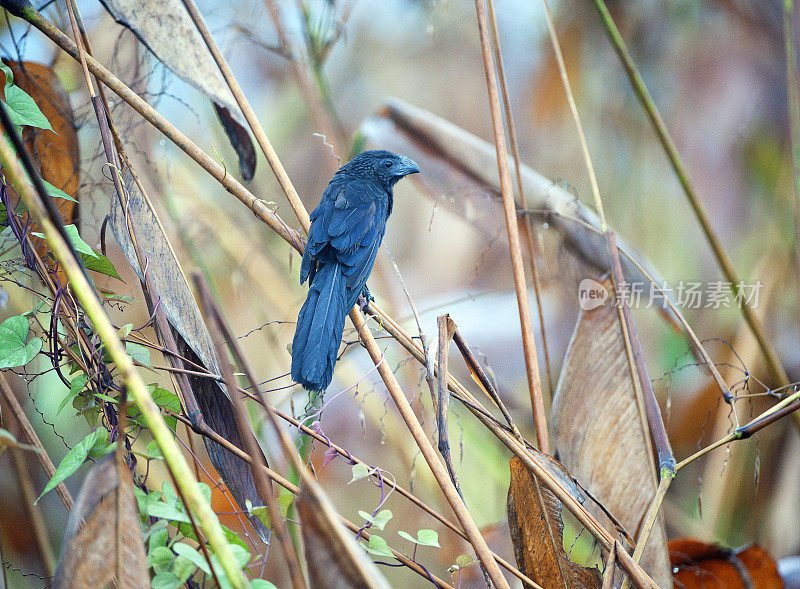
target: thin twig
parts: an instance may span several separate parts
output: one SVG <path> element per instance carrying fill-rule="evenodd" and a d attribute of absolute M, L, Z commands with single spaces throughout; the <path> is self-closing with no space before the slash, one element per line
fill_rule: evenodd
<path fill-rule="evenodd" d="M 495 16 L 493 0 L 487 0 L 489 21 L 491 25 L 494 54 L 497 67 L 502 99 L 512 152 L 520 207 L 526 209 L 528 205 L 523 187 L 520 156 L 505 73 L 498 29 Z M 552 401 L 552 388 L 554 384 L 551 367 L 545 324 L 541 284 L 538 266 L 538 262 L 541 258 L 536 235 L 535 235 L 529 218 L 521 226 L 523 236 L 528 252 L 538 314 L 539 324 L 542 341 L 542 347 L 545 363 L 547 386 L 549 396 Z"/>
<path fill-rule="evenodd" d="M 510 178 L 506 145 L 494 66 L 492 59 L 484 0 L 475 0 L 476 10 L 493 127 L 495 144 L 509 245 L 522 334 L 522 339 L 528 385 L 531 401 L 533 416 L 539 447 L 542 452 L 549 454 L 550 450 L 535 340 L 533 336 L 532 319 L 528 300 L 515 203 Z"/>

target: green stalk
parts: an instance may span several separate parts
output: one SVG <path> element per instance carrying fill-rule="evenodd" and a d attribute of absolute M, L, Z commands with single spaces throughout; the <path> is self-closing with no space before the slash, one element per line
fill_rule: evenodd
<path fill-rule="evenodd" d="M 783 25 L 786 67 L 786 78 L 790 124 L 790 155 L 792 179 L 792 190 L 794 205 L 794 253 L 796 269 L 800 270 L 800 96 L 798 96 L 798 75 L 796 53 L 793 30 L 793 0 L 783 0 Z"/>
<path fill-rule="evenodd" d="M 732 264 L 711 224 L 704 206 L 698 197 L 689 179 L 683 162 L 660 114 L 603 0 L 592 0 L 599 13 L 604 28 L 627 73 L 630 83 L 651 123 L 679 182 L 724 275 L 735 295 L 740 291 L 739 282 Z M 763 326 L 748 303 L 743 299 L 740 309 L 746 322 L 765 358 L 774 379 L 781 386 L 789 385 L 789 380 L 774 348 L 765 335 Z M 795 422 L 800 426 L 800 420 Z"/>
<path fill-rule="evenodd" d="M 125 349 L 78 262 L 73 256 L 67 243 L 45 211 L 44 206 L 26 179 L 26 175 L 7 140 L 0 142 L 0 160 L 3 165 L 3 173 L 20 195 L 31 214 L 41 226 L 53 253 L 70 281 L 71 289 L 78 298 L 110 356 L 119 370 L 132 396 L 139 407 L 175 479 L 206 535 L 230 581 L 235 588 L 243 588 L 249 586 L 226 540 L 218 519 L 196 484 L 190 468 L 174 440 L 146 386 Z"/>

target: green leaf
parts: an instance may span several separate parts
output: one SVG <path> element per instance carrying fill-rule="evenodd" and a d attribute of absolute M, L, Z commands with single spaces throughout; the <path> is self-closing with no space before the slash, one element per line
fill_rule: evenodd
<path fill-rule="evenodd" d="M 7 319 L 0 324 L 0 369 L 23 366 L 29 362 L 41 351 L 43 343 L 41 338 L 35 337 L 28 342 L 27 340 L 30 328 L 28 319 L 22 316 L 14 316 Z"/>
<path fill-rule="evenodd" d="M 475 560 L 472 556 L 465 554 L 461 554 L 456 559 L 456 565 L 460 568 L 465 568 L 475 564 Z"/>
<path fill-rule="evenodd" d="M 375 535 L 371 535 L 369 539 L 369 544 L 365 544 L 361 541 L 361 545 L 368 553 L 379 556 L 394 558 L 394 555 L 389 548 L 386 540 L 379 536 Z"/>
<path fill-rule="evenodd" d="M 255 516 L 269 529 L 272 527 L 270 514 L 266 506 L 253 506 L 251 501 L 248 498 L 245 502 L 245 505 L 247 512 Z"/>
<path fill-rule="evenodd" d="M 118 334 L 121 339 L 123 339 L 127 338 L 131 331 L 133 327 L 133 323 L 128 323 L 124 325 L 118 330 Z"/>
<path fill-rule="evenodd" d="M 37 501 L 48 492 L 75 472 L 83 463 L 86 459 L 90 450 L 94 445 L 101 430 L 99 429 L 90 433 L 80 442 L 71 449 L 62 460 L 56 469 L 51 479 L 47 484 Z"/>
<path fill-rule="evenodd" d="M 153 388 L 151 394 L 154 402 L 163 409 L 171 411 L 174 413 L 179 414 L 181 411 L 180 399 L 174 393 L 162 388 Z M 173 431 L 177 424 L 177 418 L 173 416 L 165 416 L 165 421 Z"/>
<path fill-rule="evenodd" d="M 166 527 L 162 527 L 152 532 L 149 538 L 148 547 L 151 552 L 158 547 L 166 547 L 169 540 L 169 532 Z"/>
<path fill-rule="evenodd" d="M 33 99 L 27 93 L 17 86 L 12 84 L 13 78 L 13 74 L 10 68 L 3 63 L 1 69 L 5 72 L 6 82 L 4 90 L 6 104 L 8 108 L 8 113 L 12 123 L 19 125 L 24 125 L 53 130 L 48 120 L 42 113 Z"/>
<path fill-rule="evenodd" d="M 158 444 L 155 440 L 148 443 L 146 448 L 148 457 L 154 459 L 163 459 L 163 455 Z"/>
<path fill-rule="evenodd" d="M 277 500 L 281 508 L 281 515 L 286 518 L 289 508 L 292 504 L 295 497 L 292 493 L 288 491 L 282 490 L 283 492 L 279 493 Z"/>
<path fill-rule="evenodd" d="M 107 300 L 119 301 L 120 302 L 129 303 L 134 302 L 134 299 L 128 295 L 122 295 L 115 293 L 111 291 L 105 290 L 100 289 L 99 291 L 103 298 Z"/>
<path fill-rule="evenodd" d="M 116 448 L 116 443 L 108 443 L 109 437 L 108 431 L 104 428 L 98 428 L 95 440 L 88 452 L 88 456 L 94 459 L 104 456 Z"/>
<path fill-rule="evenodd" d="M 438 534 L 435 530 L 427 529 L 422 529 L 417 532 L 417 543 L 423 546 L 440 547 L 438 540 Z"/>
<path fill-rule="evenodd" d="M 391 510 L 386 509 L 379 511 L 377 515 L 373 516 L 367 512 L 361 511 L 358 512 L 361 517 L 370 522 L 376 527 L 381 530 L 384 530 L 385 526 L 388 522 L 393 516 Z"/>
<path fill-rule="evenodd" d="M 360 479 L 368 477 L 370 472 L 368 467 L 362 463 L 358 463 L 352 466 L 352 477 L 348 484 L 352 483 Z"/>
<path fill-rule="evenodd" d="M 231 544 L 229 547 L 233 553 L 234 557 L 238 562 L 240 567 L 243 568 L 248 564 L 251 559 L 251 555 L 249 550 L 237 544 Z"/>
<path fill-rule="evenodd" d="M 112 277 L 124 282 L 119 275 L 111 261 L 101 254 L 93 250 L 93 256 L 80 253 L 81 258 L 86 268 L 92 271 Z"/>
<path fill-rule="evenodd" d="M 206 560 L 197 550 L 185 543 L 180 542 L 173 544 L 173 549 L 178 555 L 187 559 L 196 567 L 202 570 L 205 574 L 210 575 L 211 571 Z"/>
<path fill-rule="evenodd" d="M 272 583 L 268 581 L 263 579 L 258 578 L 256 579 L 251 579 L 250 584 L 252 589 L 277 589 L 277 587 Z"/>
<path fill-rule="evenodd" d="M 151 365 L 149 348 L 137 343 L 126 341 L 125 344 L 126 350 L 133 359 L 143 365 L 150 367 Z"/>
<path fill-rule="evenodd" d="M 184 581 L 181 581 L 173 572 L 167 571 L 159 573 L 152 578 L 151 585 L 152 589 L 176 589 L 182 585 Z"/>
<path fill-rule="evenodd" d="M 40 178 L 48 195 L 54 198 L 59 198 L 73 202 L 79 202 L 72 197 L 62 190 L 54 186 L 42 178 Z"/>
<path fill-rule="evenodd" d="M 177 498 L 173 492 L 157 493 L 159 492 L 152 492 L 147 495 L 147 503 L 145 509 L 146 514 L 152 517 L 161 518 L 171 521 L 189 524 L 191 520 L 184 511 L 182 503 Z M 171 487 L 165 482 L 162 488 L 171 491 Z"/>
<path fill-rule="evenodd" d="M 71 243 L 77 252 L 92 257 L 97 257 L 97 255 L 91 247 L 83 240 L 79 234 L 78 229 L 74 224 L 64 225 L 64 229 Z"/>
<path fill-rule="evenodd" d="M 168 548 L 164 546 L 157 546 L 151 550 L 148 555 L 148 559 L 150 564 L 158 574 L 170 569 L 174 558 L 172 551 Z"/>
<path fill-rule="evenodd" d="M 89 379 L 88 375 L 81 373 L 70 382 L 70 392 L 62 401 L 58 407 L 57 414 L 59 414 L 67 404 L 74 398 L 81 393 Z"/>
<path fill-rule="evenodd" d="M 417 540 L 412 536 L 406 532 L 401 530 L 402 531 L 398 531 L 398 535 L 416 544 Z"/>
<path fill-rule="evenodd" d="M 194 573 L 197 569 L 196 565 L 184 556 L 179 556 L 174 560 L 172 571 L 178 579 L 181 584 L 185 583 Z"/>

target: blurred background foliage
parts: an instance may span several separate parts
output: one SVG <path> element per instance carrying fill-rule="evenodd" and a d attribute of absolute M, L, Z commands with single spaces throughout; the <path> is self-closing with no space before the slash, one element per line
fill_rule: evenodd
<path fill-rule="evenodd" d="M 742 280 L 762 284 L 757 308 L 793 382 L 799 380 L 796 269 L 789 263 L 793 239 L 785 71 L 778 2 L 645 0 L 607 2 L 687 165 L 691 177 Z M 288 38 L 342 131 L 327 138 L 345 161 L 362 122 L 392 96 L 428 110 L 485 139 L 493 138 L 472 2 L 386 0 L 306 1 L 311 43 L 297 2 L 277 2 Z M 299 258 L 221 188 L 124 105 L 114 102 L 113 113 L 186 269 L 201 268 L 219 295 L 259 377 L 272 380 L 274 403 L 303 412 L 306 392 L 286 386 L 293 323 L 306 289 L 298 284 Z M 668 283 L 723 280 L 679 186 L 589 2 L 551 2 L 611 226 L 654 263 Z M 498 382 L 505 401 L 526 435 L 532 427 L 505 228 L 499 202 L 458 187 L 432 198 L 407 180 L 396 187 L 395 206 L 385 240 L 421 313 L 425 332 L 434 337 L 436 315 L 448 311 Z M 665 516 L 669 537 L 694 535 L 732 545 L 759 541 L 778 558 L 800 550 L 800 443 L 786 419 L 750 440 L 721 450 L 683 472 L 668 494 Z M 286 56 L 277 51 L 278 37 L 265 5 L 257 0 L 198 4 L 309 211 L 314 208 L 337 163 L 316 133 L 320 131 Z M 527 165 L 588 202 L 589 184 L 538 1 L 496 0 L 496 10 L 522 159 Z M 361 348 L 351 345 L 339 365 L 328 397 L 367 376 L 354 388 L 327 404 L 320 423 L 325 434 L 369 463 L 383 467 L 435 508 L 448 512 L 395 409 Z M 208 101 L 167 71 L 96 2 L 80 1 L 96 56 L 204 149 L 219 156 L 231 174 L 238 174 L 235 156 Z M 692 366 L 686 338 L 675 334 L 652 309 L 634 312 L 675 452 L 680 459 L 727 432 L 733 422 L 701 369 Z M 76 110 L 82 151 L 81 221 L 83 238 L 96 247 L 113 188 L 101 166 L 102 149 L 79 67 L 18 20 L 2 19 L 2 55 L 53 64 Z M 512 559 L 505 515 L 509 455 L 457 405 L 451 423 L 454 458 L 470 509 L 497 552 Z M 579 311 L 576 294 L 578 281 L 596 274 L 580 266 L 542 226 L 545 320 L 555 380 Z M 11 587 L 42 586 L 31 535 L 17 506 L 17 487 L 4 457 L 0 462 L 0 531 Z M 719 363 L 746 366 L 755 378 L 767 373 L 735 309 L 684 309 L 694 329 Z M 66 391 L 54 377 L 35 379 L 26 403 L 42 415 L 36 426 L 55 462 L 88 431 L 84 419 L 56 410 Z M 322 449 L 311 454 L 319 477 L 342 514 L 358 522 L 357 510 L 373 511 L 379 494 L 365 479 L 348 486 L 350 467 L 339 459 L 323 467 Z M 422 372 L 390 340 L 378 340 L 430 432 L 434 421 Z M 387 256 L 381 253 L 369 286 L 379 302 L 415 332 L 409 306 Z M 261 158 L 250 189 L 298 227 L 269 167 Z M 428 549 L 422 559 L 441 577 L 467 545 L 440 529 L 442 549 Z M 396 513 L 387 535 L 437 525 L 394 497 L 386 505 Z M 112 239 L 107 250 L 126 282 L 96 282 L 141 301 L 136 279 Z M 66 515 L 52 493 L 41 501 L 56 547 Z M 451 205 L 474 201 L 495 232 L 480 231 Z M 424 582 L 402 570 L 384 569 L 395 586 L 421 586 Z M 139 327 L 149 319 L 140 303 L 115 316 Z M 334 38 L 327 59 L 317 69 L 307 48 Z M 10 292 L 8 315 L 31 308 L 23 292 Z M 280 556 L 270 556 L 266 577 L 282 587 Z M 55 1 L 44 12 L 66 31 L 63 7 Z M 762 397 L 740 401 L 740 415 L 758 414 Z M 722 371 L 730 384 L 744 378 L 740 369 Z M 217 512 L 234 511 L 216 492 Z M 462 364 L 453 362 L 459 380 L 470 380 Z M 150 373 L 151 382 L 170 383 L 163 375 Z M 77 491 L 81 477 L 72 477 L 67 486 Z M 152 472 L 154 487 L 165 473 Z M 35 468 L 37 489 L 45 481 Z M 235 514 L 224 523 L 238 526 Z"/>

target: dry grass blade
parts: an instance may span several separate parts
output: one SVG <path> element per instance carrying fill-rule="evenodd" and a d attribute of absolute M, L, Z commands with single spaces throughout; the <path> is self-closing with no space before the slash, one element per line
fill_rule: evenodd
<path fill-rule="evenodd" d="M 645 430 L 636 398 L 624 342 L 621 334 L 619 313 L 613 295 L 609 294 L 602 306 L 582 312 L 568 349 L 553 406 L 552 424 L 557 451 L 561 461 L 570 472 L 594 496 L 629 530 L 637 532 L 656 491 L 655 464 L 649 449 L 649 433 Z M 659 516 L 656 521 L 651 537 L 642 559 L 642 567 L 661 587 L 670 584 L 670 572 L 663 524 Z M 595 513 L 603 521 L 603 514 Z"/>
<path fill-rule="evenodd" d="M 563 533 L 564 525 L 561 517 L 563 505 L 550 490 L 544 487 L 524 464 L 515 456 L 510 463 L 511 479 L 508 496 L 508 520 L 517 563 L 521 570 L 542 586 L 550 588 L 598 588 L 602 584 L 598 569 L 589 569 L 572 562 L 563 547 Z M 581 493 L 564 472 L 563 480 L 565 487 L 575 494 Z M 547 456 L 540 454 L 543 459 Z"/>
<path fill-rule="evenodd" d="M 504 213 L 506 224 L 511 262 L 518 307 L 527 379 L 535 428 L 539 447 L 546 454 L 550 454 L 550 448 L 535 338 L 533 334 L 532 319 L 528 297 L 514 193 L 511 184 L 508 158 L 496 77 L 495 66 L 491 53 L 488 29 L 486 8 L 483 0 L 475 0 L 476 11 L 489 99 Z"/>
<path fill-rule="evenodd" d="M 74 587 L 102 587 L 109 586 L 144 589 L 151 586 L 144 545 L 139 526 L 139 512 L 134 494 L 131 480 L 119 481 L 115 454 L 112 453 L 97 463 L 88 474 L 69 519 L 65 533 L 63 558 L 57 570 L 53 585 L 55 589 Z M 119 561 L 122 569 L 117 580 L 117 569 L 118 562 L 116 551 L 118 541 L 122 550 Z M 122 536 L 117 539 L 117 519 Z"/>
<path fill-rule="evenodd" d="M 425 169 L 426 173 L 413 180 L 422 184 L 428 194 L 439 202 L 441 194 L 458 194 L 455 204 L 456 212 L 488 235 L 494 235 L 496 216 L 488 213 L 496 210 L 495 204 L 488 211 L 481 198 L 468 198 L 469 194 L 500 197 L 500 184 L 496 169 L 496 153 L 492 145 L 448 121 L 425 110 L 396 99 L 389 99 L 379 115 L 366 120 L 360 129 L 370 143 L 409 155 Z M 601 228 L 600 220 L 594 211 L 560 186 L 526 166 L 521 164 L 520 172 L 529 210 L 557 213 L 546 218 L 550 226 L 558 232 L 566 248 L 581 260 L 602 272 L 608 271 L 612 263 Z M 622 262 L 623 270 L 628 281 L 648 285 L 651 281 L 634 264 L 623 258 Z M 660 275 L 648 260 L 640 255 L 636 255 L 637 262 L 647 271 L 657 284 L 665 284 Z M 635 251 L 618 238 L 619 248 L 629 252 Z M 577 219 L 598 231 L 591 231 L 569 219 Z"/>

